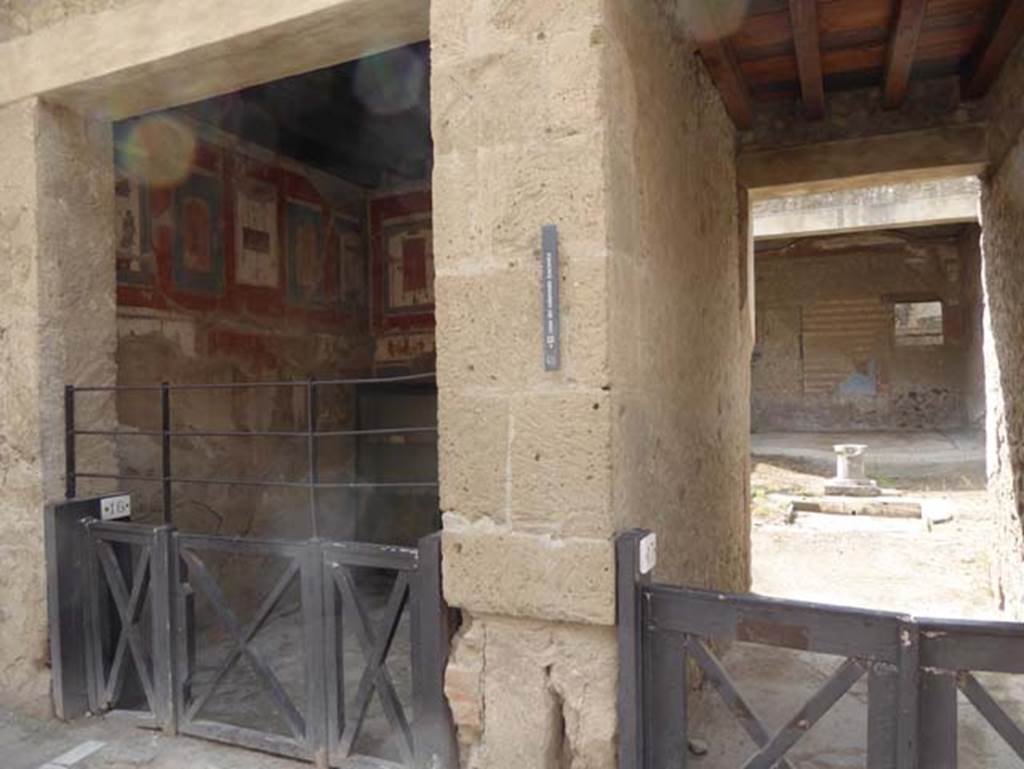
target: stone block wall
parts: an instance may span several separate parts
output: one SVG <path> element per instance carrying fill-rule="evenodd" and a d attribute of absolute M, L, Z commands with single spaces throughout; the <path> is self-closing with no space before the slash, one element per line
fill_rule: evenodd
<path fill-rule="evenodd" d="M 615 765 L 614 532 L 626 527 L 648 525 L 661 535 L 659 575 L 665 579 L 741 590 L 749 581 L 746 497 L 750 320 L 741 268 L 747 265 L 734 170 L 735 136 L 712 85 L 668 4 L 601 0 L 499 3 L 440 0 L 432 3 L 434 174 L 440 448 L 446 598 L 464 612 L 446 682 L 466 767 L 611 767 Z M 563 369 L 544 372 L 541 341 L 540 228 L 549 223 L 560 228 Z"/>
<path fill-rule="evenodd" d="M 446 597 L 465 612 L 447 682 L 466 767 L 614 766 L 614 569 L 612 543 L 610 428 L 606 328 L 607 194 L 604 70 L 607 37 L 602 0 L 497 3 L 444 0 L 432 4 L 432 115 L 435 146 L 434 203 L 441 486 Z M 564 366 L 560 372 L 544 373 L 541 343 L 540 229 L 546 223 L 560 226 Z"/>

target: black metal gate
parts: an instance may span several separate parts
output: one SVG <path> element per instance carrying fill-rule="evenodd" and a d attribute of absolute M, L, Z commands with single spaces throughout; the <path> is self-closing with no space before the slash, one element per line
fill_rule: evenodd
<path fill-rule="evenodd" d="M 793 769 L 786 755 L 860 679 L 867 677 L 867 766 L 871 769 L 956 769 L 958 721 L 957 694 L 959 690 L 1023 762 L 1024 732 L 974 675 L 978 672 L 1024 674 L 1024 624 L 920 619 L 898 614 L 690 589 L 654 583 L 641 569 L 641 543 L 648 532 L 633 531 L 620 535 L 617 542 L 618 586 L 620 769 L 676 769 L 687 766 L 689 740 L 687 710 L 688 677 L 698 669 L 757 747 L 741 769 Z M 840 659 L 831 676 L 777 731 L 770 730 L 718 658 L 710 641 L 740 642 L 832 655 Z"/>
<path fill-rule="evenodd" d="M 53 550 L 67 557 L 65 581 L 51 573 L 51 609 L 55 616 L 55 693 L 65 716 L 80 681 L 91 713 L 115 711 L 170 734 L 187 734 L 311 761 L 320 766 L 343 766 L 359 757 L 355 748 L 373 698 L 377 697 L 384 713 L 393 762 L 399 766 L 441 768 L 455 766 L 452 726 L 442 687 L 448 648 L 447 612 L 441 597 L 440 534 L 424 538 L 417 549 L 315 540 L 281 541 L 182 534 L 171 527 L 78 518 L 85 500 L 51 507 L 48 514 Z M 286 565 L 247 622 L 242 621 L 211 561 L 218 555 L 280 558 Z M 267 654 L 255 646 L 290 586 L 298 586 L 301 639 L 296 656 L 302 680 L 283 680 Z M 231 711 L 246 708 L 246 697 L 233 696 L 212 715 L 204 715 L 229 673 L 244 665 L 251 684 L 249 692 L 262 695 L 285 730 L 235 723 Z M 398 696 L 389 666 L 396 657 L 396 630 L 404 618 L 410 634 L 405 664 L 411 672 L 411 703 Z M 385 603 L 374 612 L 358 589 L 354 571 L 361 568 L 392 575 Z M 193 605 L 200 597 L 207 601 L 219 626 L 212 631 L 196 632 Z M 219 637 L 212 651 L 217 665 L 202 672 L 195 663 L 204 650 L 195 647 Z M 363 663 L 354 667 L 341 629 L 351 626 Z M 345 698 L 345 677 L 354 675 L 358 682 L 354 696 Z M 71 580 L 85 576 L 76 590 Z"/>
<path fill-rule="evenodd" d="M 351 515 L 357 504 L 323 503 L 329 490 L 366 494 L 382 488 L 392 493 L 436 493 L 436 477 L 376 481 L 360 477 L 324 479 L 319 444 L 328 438 L 400 440 L 436 432 L 436 424 L 364 429 L 357 423 L 323 429 L 321 394 L 331 387 L 413 386 L 433 379 L 427 375 L 384 379 L 66 388 L 67 500 L 46 509 L 46 534 L 54 697 L 58 716 L 67 719 L 89 712 L 127 715 L 168 734 L 187 734 L 315 762 L 316 766 L 396 766 L 447 769 L 456 765 L 453 726 L 442 688 L 451 632 L 441 590 L 440 534 L 426 536 L 410 547 L 330 540 L 324 536 L 323 515 Z M 234 537 L 181 531 L 173 524 L 173 488 L 180 484 L 300 491 L 308 511 L 308 527 L 297 539 Z M 172 392 L 227 393 L 250 388 L 303 389 L 306 406 L 300 427 L 261 430 L 195 429 L 186 419 L 172 420 Z M 231 478 L 172 474 L 172 442 L 210 438 L 291 440 L 302 450 L 303 478 Z M 76 401 L 79 395 L 122 393 L 159 396 L 160 430 L 132 430 L 76 425 Z M 158 440 L 160 468 L 148 476 L 78 468 L 76 438 Z M 79 479 L 119 484 L 125 481 L 160 484 L 160 523 L 103 519 L 104 498 L 75 498 Z"/>

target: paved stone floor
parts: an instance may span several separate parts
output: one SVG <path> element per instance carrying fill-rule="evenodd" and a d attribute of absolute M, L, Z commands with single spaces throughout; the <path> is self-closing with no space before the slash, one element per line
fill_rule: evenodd
<path fill-rule="evenodd" d="M 167 738 L 117 715 L 81 719 L 69 725 L 0 709 L 0 769 L 237 769 L 296 769 L 308 764 L 187 737 Z M 197 714 L 201 719 L 283 734 L 288 732 L 252 669 L 243 659 L 220 681 L 208 704 Z M 304 644 L 299 610 L 286 604 L 259 630 L 251 649 L 268 665 L 294 703 L 303 711 L 305 685 L 302 651 Z M 199 633 L 193 687 L 197 693 L 204 691 L 233 647 L 198 605 L 197 618 L 206 628 Z M 399 757 L 377 694 L 370 701 L 364 726 L 354 746 L 357 754 L 393 761 Z M 387 665 L 399 699 L 411 720 L 411 675 L 408 615 L 406 611 L 395 635 Z M 350 627 L 344 631 L 342 651 L 344 675 L 343 688 L 350 712 L 366 660 Z M 376 632 L 380 633 L 388 587 L 361 591 Z M 360 769 L 376 764 L 372 760 L 360 763 Z"/>
<path fill-rule="evenodd" d="M 83 719 L 72 724 L 64 724 L 51 720 L 35 719 L 0 709 L 0 765 L 5 769 L 189 769 L 298 769 L 306 764 L 184 737 L 167 738 L 115 718 L 97 718 Z M 98 749 L 76 760 L 76 756 L 94 748 Z"/>

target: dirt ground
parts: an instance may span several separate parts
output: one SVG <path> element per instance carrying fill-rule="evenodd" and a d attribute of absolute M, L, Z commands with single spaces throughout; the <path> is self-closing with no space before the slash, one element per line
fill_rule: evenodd
<path fill-rule="evenodd" d="M 976 461 L 955 465 L 944 475 L 918 473 L 912 468 L 901 468 L 873 476 L 885 490 L 918 501 L 939 501 L 951 508 L 953 519 L 930 527 L 918 521 L 806 514 L 789 524 L 787 504 L 779 495 L 821 496 L 824 481 L 834 474 L 834 468 L 814 459 L 755 456 L 752 477 L 753 532 L 753 592 L 773 596 L 897 611 L 911 614 L 977 618 L 1000 617 L 992 586 L 990 553 L 993 531 L 987 508 L 983 464 Z"/>

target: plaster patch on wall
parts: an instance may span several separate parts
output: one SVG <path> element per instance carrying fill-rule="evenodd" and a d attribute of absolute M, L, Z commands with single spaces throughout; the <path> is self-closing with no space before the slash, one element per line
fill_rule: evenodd
<path fill-rule="evenodd" d="M 859 371 L 851 375 L 839 385 L 839 393 L 844 396 L 855 396 L 859 395 L 874 396 L 878 394 L 878 368 L 876 360 L 869 360 L 866 365 L 867 371 L 863 372 Z"/>

